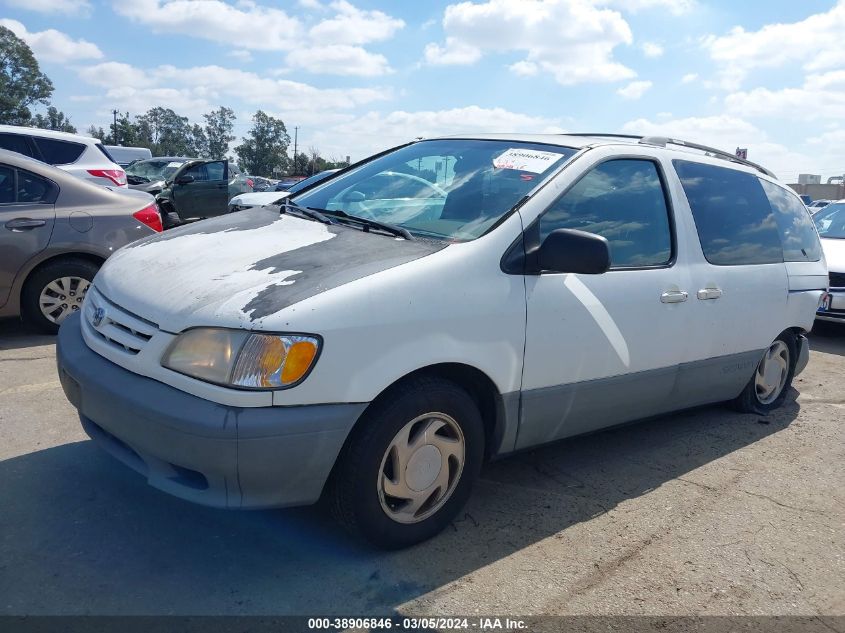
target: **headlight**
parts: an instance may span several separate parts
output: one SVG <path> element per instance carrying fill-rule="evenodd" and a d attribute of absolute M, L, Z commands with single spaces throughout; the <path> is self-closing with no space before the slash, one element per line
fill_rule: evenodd
<path fill-rule="evenodd" d="M 320 339 L 314 336 L 294 335 L 257 334 L 239 330 L 208 328 L 196 328 L 179 335 L 164 354 L 162 365 L 174 371 L 205 381 L 221 385 L 259 389 L 275 389 L 293 386 L 303 379 L 314 365 L 320 349 Z"/>

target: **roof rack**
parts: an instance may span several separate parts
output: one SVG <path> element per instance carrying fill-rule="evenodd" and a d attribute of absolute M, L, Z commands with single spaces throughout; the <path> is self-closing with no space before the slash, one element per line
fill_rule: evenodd
<path fill-rule="evenodd" d="M 748 160 L 740 158 L 733 154 L 712 147 L 691 142 L 667 137 L 620 134 L 596 133 L 568 133 L 567 136 L 584 137 L 611 138 L 620 138 L 637 140 L 639 144 L 649 145 L 661 147 L 666 147 L 666 145 L 674 145 L 702 151 L 708 155 L 751 167 L 772 178 L 776 178 L 775 174 L 758 164 Z"/>

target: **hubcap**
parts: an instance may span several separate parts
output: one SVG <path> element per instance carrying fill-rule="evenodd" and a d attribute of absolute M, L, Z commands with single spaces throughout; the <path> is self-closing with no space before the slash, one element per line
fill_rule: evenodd
<path fill-rule="evenodd" d="M 80 277 L 69 276 L 56 279 L 45 286 L 39 295 L 39 307 L 43 316 L 53 323 L 59 324 L 72 313 L 81 309 L 82 303 L 90 285 L 89 281 Z"/>
<path fill-rule="evenodd" d="M 424 520 L 439 510 L 452 494 L 460 478 L 465 458 L 465 441 L 460 427 L 452 417 L 442 413 L 429 413 L 418 417 L 406 424 L 394 437 L 384 455 L 379 472 L 378 489 L 379 499 L 383 510 L 392 519 L 400 523 L 414 523 Z"/>
<path fill-rule="evenodd" d="M 769 404 L 778 398 L 786 383 L 790 364 L 789 349 L 783 341 L 778 340 L 772 344 L 759 364 L 756 373 L 755 382 L 757 399 L 762 404 Z"/>

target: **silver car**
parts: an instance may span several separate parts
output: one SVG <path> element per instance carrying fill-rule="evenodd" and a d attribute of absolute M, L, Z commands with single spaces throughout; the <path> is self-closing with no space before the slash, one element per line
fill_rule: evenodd
<path fill-rule="evenodd" d="M 63 319 L 79 309 L 86 292 L 101 264 L 117 249 L 135 240 L 162 230 L 160 214 L 151 196 L 135 192 L 115 191 L 77 178 L 64 171 L 14 152 L 0 150 L 0 317 L 21 315 L 27 323 L 43 331 L 55 332 Z"/>

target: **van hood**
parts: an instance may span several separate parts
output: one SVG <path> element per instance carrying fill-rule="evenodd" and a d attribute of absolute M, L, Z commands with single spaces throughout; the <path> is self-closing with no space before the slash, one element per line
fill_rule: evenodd
<path fill-rule="evenodd" d="M 120 250 L 107 260 L 96 277 L 95 286 L 111 302 L 172 332 L 199 325 L 263 329 L 266 318 L 303 300 L 345 284 L 432 254 L 446 247 L 447 243 L 425 240 L 408 241 L 383 234 L 365 233 L 356 228 L 339 225 L 328 225 L 279 213 L 277 209 L 255 208 L 177 228 L 134 243 Z"/>
<path fill-rule="evenodd" d="M 829 272 L 845 273 L 845 239 L 840 239 L 822 238 L 821 242 Z"/>

